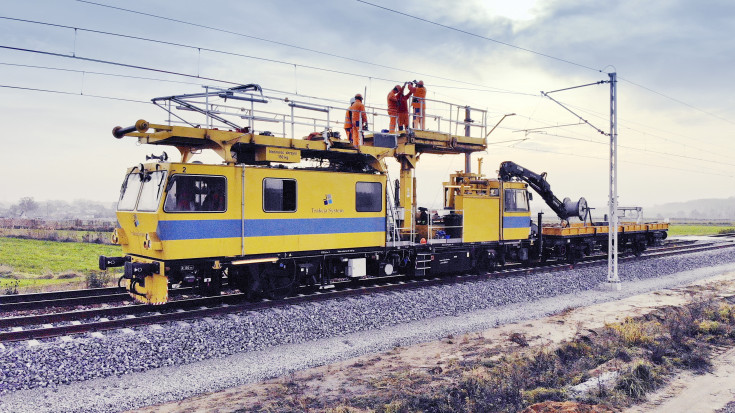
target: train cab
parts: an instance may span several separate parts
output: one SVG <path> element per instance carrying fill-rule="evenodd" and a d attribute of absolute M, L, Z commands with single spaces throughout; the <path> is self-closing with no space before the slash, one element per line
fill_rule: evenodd
<path fill-rule="evenodd" d="M 121 245 L 126 256 L 124 281 L 128 290 L 144 302 L 156 304 L 167 301 L 167 283 L 178 285 L 199 283 L 216 291 L 220 286 L 221 270 L 228 266 L 277 262 L 284 253 L 307 256 L 310 252 L 343 249 L 385 248 L 385 176 L 378 174 L 339 173 L 302 169 L 171 163 L 138 165 L 128 170 L 123 183 L 118 204 L 118 224 L 112 240 Z"/>

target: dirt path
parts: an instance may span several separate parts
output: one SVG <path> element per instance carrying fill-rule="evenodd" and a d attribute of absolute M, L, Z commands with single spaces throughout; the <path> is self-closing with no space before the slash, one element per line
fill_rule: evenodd
<path fill-rule="evenodd" d="M 484 331 L 408 347 L 400 347 L 384 353 L 364 356 L 299 372 L 287 377 L 237 387 L 176 402 L 140 409 L 135 412 L 228 412 L 240 409 L 245 412 L 256 406 L 263 406 L 287 393 L 295 397 L 305 396 L 336 401 L 360 394 L 366 380 L 380 380 L 386 373 L 427 371 L 490 351 L 499 352 L 519 351 L 518 336 L 529 343 L 529 348 L 554 345 L 562 341 L 626 318 L 644 315 L 660 307 L 682 305 L 703 294 L 735 295 L 735 272 L 706 279 L 685 287 L 658 291 L 611 302 L 568 310 L 552 316 L 527 322 L 509 324 Z M 652 401 L 629 411 L 631 412 L 704 412 L 719 409 L 735 398 L 735 348 L 718 356 L 713 373 L 697 376 L 684 372 L 664 388 L 650 397 Z M 294 385 L 298 391 L 294 395 Z"/>
<path fill-rule="evenodd" d="M 702 412 L 714 412 L 735 399 L 735 349 L 729 349 L 715 358 L 713 362 L 713 369 L 709 374 L 697 375 L 688 371 L 679 374 L 669 382 L 667 386 L 649 396 L 649 401 L 643 404 L 627 410 L 626 413 L 679 413 Z"/>

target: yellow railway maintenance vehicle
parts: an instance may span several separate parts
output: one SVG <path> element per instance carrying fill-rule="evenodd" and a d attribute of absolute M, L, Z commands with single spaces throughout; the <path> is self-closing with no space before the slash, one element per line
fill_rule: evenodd
<path fill-rule="evenodd" d="M 170 114 L 168 124 L 150 124 L 142 119 L 129 128 L 116 127 L 112 132 L 116 138 L 133 137 L 143 144 L 175 146 L 181 154 L 180 162 L 170 162 L 167 155 L 146 157 L 151 161 L 127 169 L 117 207 L 118 224 L 112 240 L 123 247 L 124 257 L 100 257 L 99 268 L 124 266 L 121 282 L 136 300 L 154 305 L 167 302 L 169 289 L 184 285 L 197 286 L 205 294 L 219 295 L 224 280 L 254 297 L 284 298 L 298 286 L 330 289 L 335 281 L 396 275 L 419 276 L 489 269 L 498 264 L 559 257 L 573 260 L 601 249 L 608 230 L 604 222 L 542 227 L 531 223 L 528 186 L 540 192 L 547 202 L 554 199 L 543 176 L 525 174 L 503 163 L 500 179 L 490 179 L 469 170 L 469 153 L 486 150 L 487 120 L 485 111 L 471 109 L 481 120 L 470 120 L 471 108 L 427 99 L 427 106 L 450 117 L 427 114 L 427 130 L 406 130 L 397 134 L 363 131 L 361 145 L 354 146 L 331 130 L 341 124 L 331 112 L 345 109 L 269 96 L 256 84 L 227 89 L 208 88 L 202 93 L 152 99 Z M 452 174 L 444 186 L 444 208 L 434 211 L 416 206 L 414 169 L 420 156 L 424 154 L 466 154 L 466 171 Z M 666 237 L 666 224 L 640 224 L 634 227 L 621 226 L 621 246 L 632 246 L 635 252 Z M 222 157 L 222 164 L 193 163 L 192 156 L 208 148 Z M 388 175 L 385 159 L 394 158 L 401 164 L 400 179 L 393 185 Z M 255 110 L 255 104 L 287 104 L 286 111 Z M 586 205 L 566 203 L 554 212 L 575 209 L 586 214 Z M 196 123 L 177 115 L 181 110 L 198 115 L 203 122 Z M 372 126 L 382 112 L 368 106 Z M 465 130 L 464 137 L 451 133 L 461 125 Z M 307 131 L 305 138 L 296 138 L 296 128 Z M 262 125 L 280 127 L 280 131 L 262 129 Z M 463 109 L 465 118 L 451 116 Z"/>

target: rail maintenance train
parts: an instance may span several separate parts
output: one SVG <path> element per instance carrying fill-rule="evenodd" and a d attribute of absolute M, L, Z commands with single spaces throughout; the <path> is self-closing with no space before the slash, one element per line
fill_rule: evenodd
<path fill-rule="evenodd" d="M 470 172 L 470 153 L 486 150 L 486 114 L 481 110 L 482 123 L 470 120 L 470 108 L 465 106 L 466 118 L 445 119 L 436 114 L 433 119 L 450 125 L 448 133 L 440 130 L 404 130 L 396 134 L 364 131 L 361 142 L 354 145 L 331 130 L 327 107 L 286 100 L 292 114 L 282 116 L 283 137 L 255 127 L 258 120 L 274 122 L 257 115 L 253 102 L 272 102 L 256 84 L 227 89 L 208 88 L 204 93 L 157 98 L 152 101 L 172 113 L 175 107 L 205 116 L 205 125 L 152 124 L 140 119 L 134 126 L 112 130 L 115 138 L 136 137 L 139 143 L 174 146 L 182 154 L 180 162 L 170 162 L 165 152 L 127 170 L 117 206 L 118 223 L 111 240 L 123 247 L 124 257 L 100 257 L 99 268 L 125 267 L 120 281 L 135 300 L 150 304 L 166 303 L 169 289 L 195 285 L 203 294 L 219 295 L 224 281 L 253 297 L 283 298 L 300 286 L 329 289 L 338 281 L 400 274 L 413 277 L 487 270 L 506 263 L 559 259 L 573 261 L 607 248 L 608 224 L 592 221 L 585 199 L 560 201 L 552 192 L 544 174 L 537 174 L 510 162 L 501 163 L 497 179 L 483 176 L 480 159 L 477 173 Z M 413 172 L 420 156 L 424 154 L 466 154 L 465 171 L 454 172 L 443 185 L 443 209 L 433 211 L 416 205 L 416 179 Z M 668 224 L 639 222 L 620 223 L 618 250 L 638 253 L 666 238 Z M 562 220 L 551 225 L 531 220 L 529 185 Z M 288 124 L 325 126 L 303 139 L 285 137 Z M 223 164 L 192 163 L 192 155 L 208 148 L 222 156 Z M 394 184 L 388 177 L 386 158 L 395 158 L 400 164 L 400 178 Z M 294 108 L 327 113 L 327 119 L 305 120 L 294 115 Z M 211 103 L 216 98 L 250 102 L 250 109 Z M 234 114 L 247 121 L 247 127 L 230 121 L 225 114 Z M 465 136 L 451 134 L 451 124 L 465 126 Z M 481 128 L 481 137 L 471 137 L 471 126 Z"/>

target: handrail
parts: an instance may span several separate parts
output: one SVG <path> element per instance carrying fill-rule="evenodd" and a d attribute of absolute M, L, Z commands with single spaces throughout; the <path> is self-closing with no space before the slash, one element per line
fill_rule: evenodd
<path fill-rule="evenodd" d="M 347 103 L 342 108 L 327 104 L 313 103 L 302 99 L 275 95 L 282 92 L 269 91 L 262 89 L 229 89 L 207 86 L 204 92 L 154 98 L 152 101 L 169 113 L 168 125 L 181 124 L 200 125 L 209 129 L 218 128 L 234 129 L 234 125 L 254 131 L 271 129 L 259 127 L 258 122 L 282 123 L 280 134 L 284 137 L 298 138 L 326 130 L 342 131 L 345 113 L 349 109 Z M 445 101 L 423 98 L 425 105 L 425 131 L 457 135 L 459 127 L 469 126 L 472 137 L 476 134 L 483 137 L 487 129 L 487 110 L 470 108 L 472 116 L 479 119 L 467 123 L 464 118 L 464 111 L 468 106 Z M 389 121 L 386 104 L 365 105 L 371 131 L 379 132 L 387 128 Z M 204 122 L 185 118 L 176 111 L 185 111 L 194 116 L 203 118 Z M 287 126 L 290 126 L 290 136 L 287 136 Z M 238 107 L 234 102 L 243 103 Z M 409 115 L 413 111 L 409 105 Z M 462 111 L 462 116 L 454 115 Z M 409 128 L 414 123 L 409 120 Z M 261 105 L 269 105 L 267 109 Z"/>

